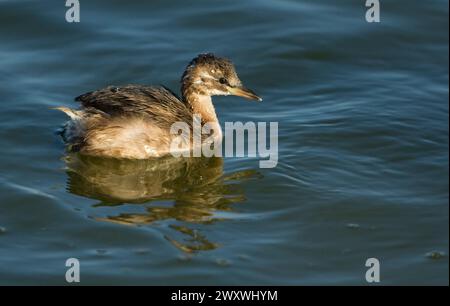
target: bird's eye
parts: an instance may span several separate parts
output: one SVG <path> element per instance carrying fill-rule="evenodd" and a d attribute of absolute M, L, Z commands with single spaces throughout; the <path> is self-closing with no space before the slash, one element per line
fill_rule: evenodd
<path fill-rule="evenodd" d="M 219 82 L 222 84 L 227 84 L 227 80 L 226 79 L 222 77 L 222 78 L 219 79 Z"/>

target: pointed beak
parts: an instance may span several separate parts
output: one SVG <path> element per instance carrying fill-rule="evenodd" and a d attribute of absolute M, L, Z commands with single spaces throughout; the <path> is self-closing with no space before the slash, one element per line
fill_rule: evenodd
<path fill-rule="evenodd" d="M 242 97 L 253 100 L 256 100 L 260 102 L 262 101 L 262 98 L 257 95 L 251 90 L 244 87 L 230 87 L 229 85 L 228 89 L 229 93 L 233 95 Z"/>

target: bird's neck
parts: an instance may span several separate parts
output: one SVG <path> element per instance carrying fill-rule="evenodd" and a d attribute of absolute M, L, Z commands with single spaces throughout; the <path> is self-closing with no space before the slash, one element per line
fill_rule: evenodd
<path fill-rule="evenodd" d="M 195 116 L 196 115 L 200 115 L 203 123 L 209 122 L 214 123 L 218 122 L 218 120 L 212 100 L 210 96 L 204 95 L 196 95 L 194 94 L 187 97 L 186 96 L 186 100 L 190 106 Z"/>
<path fill-rule="evenodd" d="M 203 82 L 199 74 L 192 71 L 192 68 L 188 68 L 183 75 L 181 83 L 182 83 L 181 90 L 183 102 L 192 110 L 193 116 L 193 123 L 195 120 L 195 116 L 201 116 L 201 121 L 202 125 L 209 123 L 211 131 L 216 139 L 222 140 L 222 132 L 220 124 L 218 120 L 212 100 L 206 89 L 204 87 Z"/>
<path fill-rule="evenodd" d="M 209 122 L 214 123 L 218 123 L 218 119 L 215 110 L 211 97 L 200 85 L 201 79 L 198 79 L 191 76 L 183 78 L 182 85 L 181 89 L 184 102 L 190 107 L 194 114 L 200 115 L 203 123 Z"/>
<path fill-rule="evenodd" d="M 211 96 L 194 92 L 189 93 L 185 94 L 183 91 L 183 99 L 187 105 L 191 108 L 193 115 L 193 122 L 196 120 L 194 116 L 200 116 L 202 126 L 208 123 L 213 130 L 210 135 L 214 135 L 214 137 L 220 140 L 222 139 L 222 130 L 216 114 L 214 106 L 212 102 Z"/>

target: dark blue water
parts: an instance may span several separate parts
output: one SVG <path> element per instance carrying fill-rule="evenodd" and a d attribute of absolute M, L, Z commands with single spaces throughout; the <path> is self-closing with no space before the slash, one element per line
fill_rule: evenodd
<path fill-rule="evenodd" d="M 65 284 L 66 258 L 75 257 L 81 261 L 81 284 L 262 284 L 285 285 L 318 284 L 365 284 L 366 258 L 377 257 L 381 265 L 381 284 L 448 284 L 449 214 L 448 1 L 381 1 L 381 23 L 366 23 L 364 1 L 198 1 L 188 4 L 184 1 L 81 1 L 81 23 L 66 23 L 64 1 L 0 1 L 0 284 Z M 75 107 L 74 96 L 105 86 L 134 83 L 166 85 L 177 92 L 183 67 L 198 53 L 208 51 L 233 59 L 242 80 L 265 98 L 261 105 L 233 97 L 214 98 L 220 121 L 279 121 L 279 162 L 275 169 L 260 169 L 256 159 L 242 158 L 116 162 L 66 155 L 61 141 L 54 133 L 66 118 L 50 108 L 61 105 Z"/>

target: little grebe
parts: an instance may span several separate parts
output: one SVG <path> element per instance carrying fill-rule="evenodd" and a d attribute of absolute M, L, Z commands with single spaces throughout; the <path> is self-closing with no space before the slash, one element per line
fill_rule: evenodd
<path fill-rule="evenodd" d="M 172 125 L 177 122 L 185 122 L 192 131 L 194 114 L 200 116 L 202 123 L 208 123 L 213 125 L 212 133 L 214 137 L 222 138 L 222 132 L 210 97 L 214 95 L 235 95 L 255 100 L 262 101 L 254 92 L 243 87 L 232 62 L 227 59 L 218 57 L 212 54 L 200 54 L 190 62 L 182 76 L 181 83 L 181 99 L 168 89 L 164 87 L 133 85 L 128 85 L 120 87 L 111 86 L 81 95 L 74 100 L 81 102 L 81 109 L 76 110 L 65 107 L 57 107 L 72 119 L 66 123 L 61 134 L 67 145 L 68 150 L 90 155 L 121 158 L 142 159 L 161 156 L 169 153 L 172 139 L 178 136 L 170 131 Z M 192 150 L 192 140 L 188 144 Z"/>

